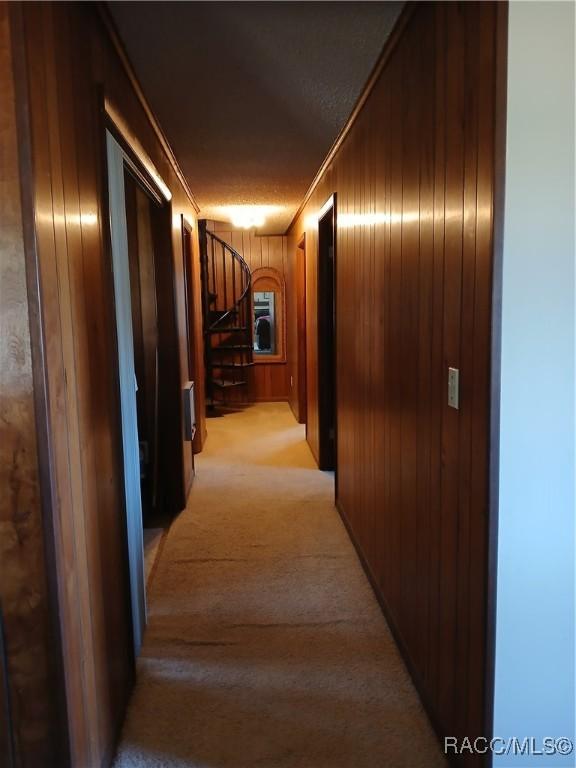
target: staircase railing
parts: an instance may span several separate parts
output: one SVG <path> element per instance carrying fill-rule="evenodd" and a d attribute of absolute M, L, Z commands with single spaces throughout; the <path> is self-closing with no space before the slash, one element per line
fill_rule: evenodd
<path fill-rule="evenodd" d="M 225 392 L 231 388 L 247 385 L 247 369 L 253 365 L 251 271 L 244 257 L 230 245 L 206 228 L 206 222 L 200 222 L 199 227 L 202 273 L 202 286 L 205 348 L 206 388 L 209 406 L 226 399 Z"/>

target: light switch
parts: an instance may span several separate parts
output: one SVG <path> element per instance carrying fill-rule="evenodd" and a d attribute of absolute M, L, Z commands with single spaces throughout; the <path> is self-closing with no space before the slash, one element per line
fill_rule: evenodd
<path fill-rule="evenodd" d="M 459 369 L 449 367 L 448 372 L 448 405 L 453 408 L 459 409 Z"/>

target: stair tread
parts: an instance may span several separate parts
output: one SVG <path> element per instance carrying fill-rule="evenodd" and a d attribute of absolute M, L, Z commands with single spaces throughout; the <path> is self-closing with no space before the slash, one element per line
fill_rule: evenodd
<path fill-rule="evenodd" d="M 246 385 L 247 381 L 233 381 L 221 379 L 216 379 L 212 378 L 211 381 L 213 385 L 223 388 L 229 388 L 239 386 Z"/>
<path fill-rule="evenodd" d="M 252 345 L 248 344 L 242 344 L 232 345 L 223 344 L 213 347 L 213 351 L 235 351 L 233 352 L 242 351 L 248 351 L 252 349 Z"/>
<path fill-rule="evenodd" d="M 237 308 L 232 308 L 230 309 L 210 309 L 209 312 L 211 315 L 221 317 L 225 315 L 237 315 L 239 311 Z"/>
<path fill-rule="evenodd" d="M 248 331 L 246 326 L 222 326 L 217 328 L 210 328 L 205 331 L 205 333 L 221 333 L 244 332 Z"/>

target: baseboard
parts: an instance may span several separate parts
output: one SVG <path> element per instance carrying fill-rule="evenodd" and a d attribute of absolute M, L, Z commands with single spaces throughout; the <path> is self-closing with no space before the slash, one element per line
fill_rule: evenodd
<path fill-rule="evenodd" d="M 288 400 L 291 411 L 294 417 L 299 424 L 300 422 L 298 413 L 294 406 L 293 401 L 289 398 Z"/>
<path fill-rule="evenodd" d="M 284 396 L 279 396 L 256 398 L 254 400 L 255 403 L 272 402 L 285 402 L 289 403 L 288 395 L 282 395 Z"/>
<path fill-rule="evenodd" d="M 320 464 L 318 455 L 315 447 L 312 443 L 308 438 L 308 434 L 306 434 L 306 440 L 313 457 L 316 462 L 318 466 L 318 468 Z"/>
<path fill-rule="evenodd" d="M 435 733 L 439 741 L 442 753 L 444 742 L 445 733 L 436 716 L 431 703 L 426 693 L 420 677 L 413 662 L 401 633 L 395 622 L 370 566 L 360 546 L 342 505 L 341 501 L 337 499 L 335 504 L 341 519 L 345 527 L 384 616 L 424 708 Z M 461 768 L 463 763 L 454 761 L 454 756 L 446 756 L 448 763 Z"/>

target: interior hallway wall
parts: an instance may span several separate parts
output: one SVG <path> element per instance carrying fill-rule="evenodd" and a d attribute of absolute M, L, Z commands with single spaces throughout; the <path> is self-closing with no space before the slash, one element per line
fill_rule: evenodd
<path fill-rule="evenodd" d="M 37 449 L 42 438 L 37 436 L 31 334 L 30 325 L 38 324 L 33 300 L 28 297 L 18 160 L 19 152 L 8 5 L 0 2 L 0 193 L 0 602 L 4 623 L 7 660 L 7 682 L 0 670 L 0 681 L 8 684 L 8 707 L 4 699 L 4 688 L 0 687 L 0 763 L 7 765 L 9 745 L 9 714 L 12 714 L 16 759 L 22 768 L 58 765 L 58 745 L 55 737 L 59 715 L 57 699 L 51 695 L 57 689 L 58 651 L 51 643 L 49 616 L 49 596 L 45 568 L 45 551 Z"/>
<path fill-rule="evenodd" d="M 42 508 L 47 516 L 52 498 L 54 511 L 47 519 L 54 527 L 58 577 L 59 617 L 63 638 L 71 761 L 75 768 L 100 768 L 110 761 L 134 677 L 120 440 L 111 263 L 108 241 L 104 97 L 112 104 L 171 190 L 171 242 L 176 293 L 180 373 L 182 380 L 188 379 L 181 220 L 183 214 L 196 231 L 196 209 L 180 179 L 163 140 L 154 127 L 95 3 L 29 3 L 9 5 L 14 30 L 13 50 L 18 59 L 17 96 L 20 122 L 19 145 L 31 163 L 21 162 L 27 258 L 38 268 L 41 333 L 35 352 L 44 356 L 48 401 L 42 417 L 49 424 L 49 454 L 41 456 Z M 197 359 L 200 430 L 203 434 L 203 360 Z M 182 441 L 182 467 L 185 480 L 192 474 L 191 444 Z M 197 333 L 201 333 L 200 279 L 197 274 Z M 39 564 L 31 556 L 26 567 L 33 573 Z M 58 733 L 56 738 L 64 746 L 67 733 Z M 68 763 L 66 758 L 53 764 L 61 768 Z"/>
<path fill-rule="evenodd" d="M 262 267 L 268 267 L 277 270 L 286 285 L 288 263 L 287 237 L 279 235 L 257 235 L 252 231 L 235 228 L 228 222 L 207 221 L 207 228 L 234 248 L 246 261 L 252 271 Z M 247 373 L 248 386 L 238 388 L 226 393 L 226 400 L 235 402 L 282 401 L 288 399 L 289 384 L 286 362 L 257 362 Z M 284 302 L 286 315 L 289 309 Z"/>
<path fill-rule="evenodd" d="M 318 457 L 318 344 L 316 319 L 317 297 L 317 213 L 332 193 L 336 193 L 338 468 L 337 503 L 361 554 L 438 731 L 448 735 L 478 735 L 485 732 L 488 475 L 495 104 L 497 63 L 498 3 L 420 3 L 409 4 L 387 48 L 381 69 L 349 129 L 322 170 L 289 233 L 294 245 L 306 234 L 307 277 L 308 441 Z M 460 369 L 460 410 L 447 406 L 448 366 Z"/>
<path fill-rule="evenodd" d="M 289 386 L 288 391 L 288 399 L 292 412 L 299 423 L 305 423 L 304 414 L 300 414 L 300 408 L 299 353 L 298 303 L 301 299 L 301 287 L 298 282 L 297 269 L 297 258 L 298 240 L 292 232 L 287 238 L 287 272 L 286 276 L 287 294 L 287 374 Z"/>
<path fill-rule="evenodd" d="M 574 164 L 575 160 L 574 3 L 557 2 L 511 2 L 509 12 L 508 91 L 502 297 L 502 343 L 500 445 L 500 485 L 496 643 L 495 734 L 502 737 L 533 738 L 540 747 L 542 737 L 568 737 L 576 744 L 575 679 L 575 590 L 576 586 L 575 527 L 575 259 Z M 575 766 L 575 753 L 565 755 L 497 756 L 495 766 Z"/>

